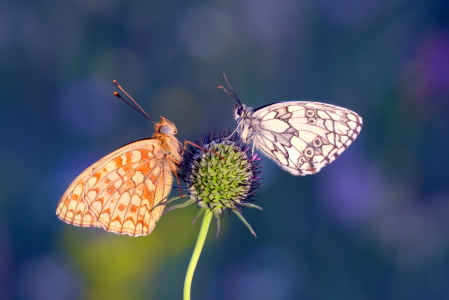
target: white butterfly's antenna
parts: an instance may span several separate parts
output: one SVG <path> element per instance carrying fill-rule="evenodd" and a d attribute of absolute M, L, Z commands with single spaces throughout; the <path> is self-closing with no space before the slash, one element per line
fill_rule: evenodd
<path fill-rule="evenodd" d="M 113 82 L 129 99 L 133 102 L 131 103 L 123 98 L 119 93 L 115 91 L 114 94 L 117 97 L 123 101 L 134 109 L 142 115 L 148 120 L 152 122 L 156 125 L 157 124 L 145 111 L 130 95 L 126 92 L 116 80 L 113 80 Z"/>
<path fill-rule="evenodd" d="M 243 106 L 240 100 L 234 91 L 227 78 L 225 73 L 224 72 L 222 73 L 224 77 L 227 84 L 232 92 L 232 94 L 227 91 L 223 86 L 218 86 L 219 89 L 223 89 L 225 92 L 236 100 L 240 106 L 241 107 Z"/>

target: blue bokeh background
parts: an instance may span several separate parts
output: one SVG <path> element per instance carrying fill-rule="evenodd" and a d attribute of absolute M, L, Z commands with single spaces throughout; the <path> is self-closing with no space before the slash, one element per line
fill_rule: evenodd
<path fill-rule="evenodd" d="M 179 140 L 194 140 L 207 132 L 236 128 L 232 117 L 233 99 L 216 87 L 225 84 L 221 71 L 225 71 L 235 90 L 244 103 L 255 108 L 275 101 L 306 100 L 326 102 L 354 110 L 365 119 L 361 135 L 342 156 L 315 176 L 293 177 L 266 159 L 262 161 L 265 179 L 255 203 L 265 210 L 244 209 L 244 215 L 259 236 L 255 239 L 237 217 L 224 215 L 221 234 L 216 240 L 212 227 L 193 282 L 193 299 L 449 299 L 449 3 L 442 0 L 330 0 L 164 1 L 82 0 L 52 1 L 8 0 L 0 3 L 0 203 L 0 299 L 180 299 L 185 272 L 200 224 L 190 225 L 198 209 L 194 207 L 171 212 L 162 218 L 150 236 L 136 238 L 111 234 L 100 229 L 72 227 L 58 220 L 54 213 L 58 200 L 72 180 L 92 163 L 124 144 L 152 135 L 153 125 L 112 95 L 114 78 L 156 119 L 162 115 L 177 124 Z"/>

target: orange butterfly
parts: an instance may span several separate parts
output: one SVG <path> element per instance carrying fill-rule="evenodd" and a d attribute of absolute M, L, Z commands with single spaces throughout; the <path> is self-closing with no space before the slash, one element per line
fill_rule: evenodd
<path fill-rule="evenodd" d="M 155 124 L 155 132 L 151 138 L 141 140 L 125 145 L 99 160 L 79 175 L 70 185 L 58 203 L 56 214 L 63 221 L 72 225 L 87 227 L 101 227 L 108 231 L 120 234 L 127 234 L 133 236 L 148 235 L 154 228 L 156 223 L 161 217 L 169 194 L 172 187 L 173 176 L 177 171 L 182 160 L 181 151 L 181 144 L 174 136 L 177 132 L 176 126 L 166 118 L 160 116 L 160 122 Z M 114 81 L 119 88 L 126 94 L 124 90 Z M 113 94 L 122 99 L 118 93 Z M 132 101 L 143 111 L 137 103 Z"/>

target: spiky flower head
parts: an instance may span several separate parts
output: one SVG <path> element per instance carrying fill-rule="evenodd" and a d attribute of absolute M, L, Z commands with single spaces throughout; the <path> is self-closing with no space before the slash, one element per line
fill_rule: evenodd
<path fill-rule="evenodd" d="M 252 154 L 250 149 L 246 145 L 242 144 L 236 135 L 227 138 L 228 134 L 224 131 L 218 138 L 214 133 L 203 137 L 195 143 L 200 147 L 189 146 L 184 155 L 184 159 L 181 165 L 181 172 L 180 176 L 186 184 L 190 198 L 189 201 L 196 202 L 202 209 L 200 213 L 207 209 L 211 210 L 214 214 L 215 218 L 219 221 L 218 215 L 226 209 L 235 212 L 239 217 L 248 227 L 255 236 L 255 234 L 251 227 L 246 221 L 241 214 L 241 208 L 246 207 L 261 208 L 251 203 L 256 190 L 260 185 L 260 159 L 256 154 Z M 219 230 L 219 222 L 216 229 Z"/>

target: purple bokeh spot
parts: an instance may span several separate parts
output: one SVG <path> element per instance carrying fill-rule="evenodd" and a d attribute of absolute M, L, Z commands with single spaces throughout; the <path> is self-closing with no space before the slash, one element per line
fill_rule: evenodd
<path fill-rule="evenodd" d="M 430 91 L 438 94 L 442 93 L 449 94 L 449 33 L 444 35 L 440 35 L 433 37 L 428 41 L 425 44 L 419 58 L 423 68 L 423 80 L 425 80 L 427 86 Z"/>
<path fill-rule="evenodd" d="M 325 209 L 332 220 L 344 226 L 353 227 L 370 220 L 380 206 L 384 198 L 382 192 L 385 188 L 380 173 L 375 166 L 368 162 L 354 157 L 343 157 L 339 158 L 338 162 L 331 165 L 327 171 L 322 174 L 322 187 L 320 188 L 322 204 Z"/>
<path fill-rule="evenodd" d="M 251 254 L 237 260 L 233 264 L 229 265 L 223 273 L 218 275 L 210 289 L 210 293 L 215 295 L 218 293 L 222 295 L 219 299 L 258 299 L 262 300 L 269 299 L 294 299 L 295 295 L 302 294 L 307 286 L 308 276 L 308 271 L 307 264 L 300 253 L 291 254 L 280 248 L 270 245 L 258 246 Z M 222 285 L 224 281 L 228 285 Z M 210 299 L 218 297 L 214 296 Z"/>
<path fill-rule="evenodd" d="M 402 84 L 404 93 L 407 99 L 419 104 L 426 110 L 430 108 L 436 109 L 440 109 L 441 104 L 448 105 L 449 103 L 449 33 L 445 32 L 438 32 L 425 37 L 409 60 L 403 72 Z"/>
<path fill-rule="evenodd" d="M 246 31 L 248 36 L 257 41 L 264 44 L 269 48 L 276 47 L 277 43 L 283 40 L 298 29 L 298 25 L 302 19 L 302 5 L 298 2 L 290 0 L 266 0 L 262 1 L 254 0 L 245 1 L 241 11 L 242 14 L 241 19 L 245 21 L 241 24 L 241 28 Z"/>
<path fill-rule="evenodd" d="M 84 78 L 72 81 L 62 86 L 56 96 L 56 113 L 62 127 L 67 129 L 74 133 L 85 136 L 94 137 L 103 134 L 108 131 L 115 122 L 119 113 L 120 103 L 112 94 L 115 89 L 114 85 L 104 80 L 93 78 Z"/>
<path fill-rule="evenodd" d="M 317 2 L 321 9 L 323 14 L 323 22 L 327 23 L 331 26 L 340 25 L 353 26 L 362 24 L 368 22 L 374 18 L 382 7 L 382 1 L 374 0 L 320 0 Z"/>

